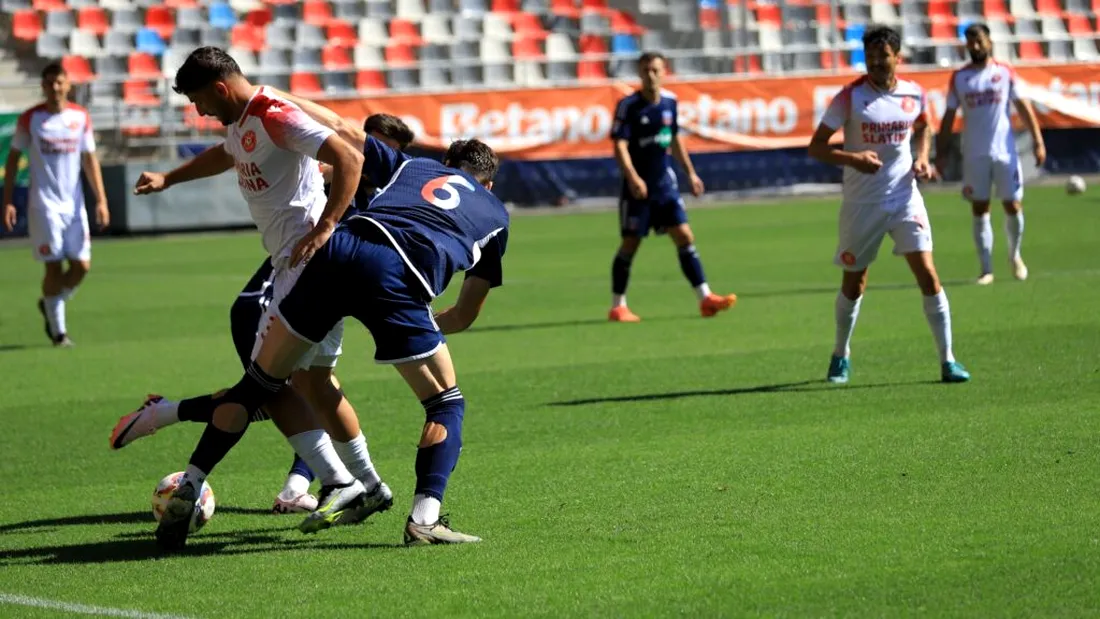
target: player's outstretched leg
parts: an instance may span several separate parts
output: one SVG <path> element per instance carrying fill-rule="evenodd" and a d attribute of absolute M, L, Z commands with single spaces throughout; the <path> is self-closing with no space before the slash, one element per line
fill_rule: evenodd
<path fill-rule="evenodd" d="M 622 243 L 613 260 L 612 267 L 612 302 L 608 317 L 610 322 L 623 322 L 632 323 L 642 320 L 627 307 L 626 292 L 628 286 L 632 262 L 641 241 L 640 237 L 623 237 Z"/>
<path fill-rule="evenodd" d="M 443 345 L 428 359 L 401 364 L 396 367 L 424 406 L 426 416 L 415 465 L 417 480 L 412 511 L 407 521 L 404 536 L 406 545 L 449 544 L 479 542 L 480 538 L 452 530 L 446 517 L 439 513 L 449 478 L 458 461 L 462 444 L 461 434 L 466 402 L 456 384 L 453 367 L 447 346 Z"/>
<path fill-rule="evenodd" d="M 317 497 L 309 493 L 309 488 L 314 476 L 313 472 L 301 457 L 296 453 L 283 488 L 276 497 L 271 511 L 278 514 L 295 513 L 308 513 L 317 509 L 318 505 Z"/>
<path fill-rule="evenodd" d="M 955 359 L 953 352 L 950 308 L 946 294 L 941 285 L 934 265 L 931 252 L 921 251 L 905 254 L 906 259 L 917 280 L 923 296 L 923 308 L 937 345 L 941 369 L 941 381 L 947 383 L 968 382 L 971 374 Z"/>
<path fill-rule="evenodd" d="M 867 269 L 854 272 L 845 271 L 842 280 L 842 285 L 835 302 L 835 316 L 836 324 L 834 349 L 827 373 L 828 382 L 839 384 L 848 383 L 850 376 L 850 344 L 859 312 L 867 280 Z"/>
<path fill-rule="evenodd" d="M 669 233 L 677 248 L 679 262 L 683 274 L 695 291 L 699 304 L 701 317 L 711 317 L 734 306 L 737 298 L 735 294 L 723 295 L 713 294 L 707 282 L 698 252 L 694 245 L 694 237 L 688 224 L 681 224 L 669 229 Z"/>
<path fill-rule="evenodd" d="M 988 200 L 983 202 L 972 202 L 973 222 L 973 236 L 981 269 L 980 276 L 975 282 L 979 285 L 987 285 L 993 283 L 994 279 L 992 263 L 992 257 L 994 242 L 994 237 Z"/>
<path fill-rule="evenodd" d="M 1028 269 L 1021 256 L 1021 247 L 1024 230 L 1024 217 L 1021 202 L 1013 200 L 1004 202 L 1005 216 L 1005 227 L 1010 265 L 1012 266 L 1014 277 L 1021 281 L 1026 280 L 1028 276 Z"/>

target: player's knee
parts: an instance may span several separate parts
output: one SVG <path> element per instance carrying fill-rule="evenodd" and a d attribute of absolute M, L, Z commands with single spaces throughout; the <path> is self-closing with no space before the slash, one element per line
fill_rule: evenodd
<path fill-rule="evenodd" d="M 448 435 L 446 427 L 439 423 L 432 421 L 426 421 L 423 427 L 421 438 L 417 448 L 427 448 L 443 442 L 447 439 Z"/>
<path fill-rule="evenodd" d="M 685 224 L 675 227 L 670 230 L 670 235 L 677 247 L 682 248 L 692 245 L 694 242 L 694 236 L 689 226 Z"/>
<path fill-rule="evenodd" d="M 975 201 L 971 203 L 972 210 L 973 216 L 979 217 L 989 213 L 990 209 L 990 201 Z"/>
<path fill-rule="evenodd" d="M 627 258 L 632 258 L 639 248 L 641 243 L 641 237 L 628 236 L 627 237 L 623 237 L 618 251 L 618 255 Z"/>
<path fill-rule="evenodd" d="M 231 433 L 241 433 L 246 429 L 250 421 L 250 414 L 245 410 L 244 405 L 229 401 L 226 401 L 216 407 L 213 414 L 211 423 L 221 431 Z"/>
<path fill-rule="evenodd" d="M 1012 200 L 1007 200 L 1003 202 L 1003 206 L 1006 213 L 1010 215 L 1015 215 L 1022 210 L 1022 205 L 1020 201 Z"/>
<path fill-rule="evenodd" d="M 91 261 L 75 260 L 69 262 L 69 268 L 68 272 L 70 276 L 79 279 L 84 277 L 90 272 L 91 266 Z"/>
<path fill-rule="evenodd" d="M 225 401 L 241 405 L 244 409 L 246 416 L 272 400 L 285 385 L 285 380 L 276 379 L 266 374 L 256 363 L 252 361 L 245 374 L 239 382 L 228 390 L 224 397 Z"/>

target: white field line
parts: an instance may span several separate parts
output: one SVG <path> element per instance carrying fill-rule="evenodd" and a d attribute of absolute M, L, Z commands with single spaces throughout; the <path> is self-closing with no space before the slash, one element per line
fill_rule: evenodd
<path fill-rule="evenodd" d="M 135 619 L 192 619 L 181 615 L 174 615 L 116 608 L 85 605 L 55 600 L 14 594 L 0 593 L 0 605 L 13 605 L 57 610 L 75 614 L 115 617 L 121 617 Z"/>

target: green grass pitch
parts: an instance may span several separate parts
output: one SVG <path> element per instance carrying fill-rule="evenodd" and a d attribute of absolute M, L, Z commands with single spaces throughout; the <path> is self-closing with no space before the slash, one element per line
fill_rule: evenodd
<path fill-rule="evenodd" d="M 690 215 L 709 280 L 716 291 L 740 294 L 735 310 L 703 321 L 667 238 L 649 238 L 635 263 L 629 296 L 640 325 L 607 324 L 610 261 L 617 241 L 615 213 L 515 217 L 503 287 L 493 293 L 475 329 L 450 339 L 467 408 L 464 452 L 444 505 L 458 529 L 485 537 L 479 546 L 407 549 L 398 546 L 413 487 L 413 462 L 423 414 L 393 369 L 373 365 L 369 336 L 351 324 L 338 374 L 361 416 L 376 464 L 398 497 L 396 508 L 364 524 L 305 537 L 294 529 L 299 517 L 266 514 L 291 460 L 290 450 L 271 424 L 258 424 L 211 477 L 219 512 L 182 555 L 160 558 L 154 547 L 149 497 L 159 477 L 183 468 L 201 429 L 178 425 L 115 453 L 108 450 L 109 430 L 151 390 L 179 398 L 229 386 L 240 374 L 228 332 L 228 305 L 263 255 L 254 233 L 97 242 L 90 278 L 68 308 L 74 350 L 48 348 L 34 304 L 40 273 L 26 245 L 0 249 L 0 616 L 64 617 L 64 611 L 13 605 L 11 596 L 194 617 L 617 616 L 1085 617 L 1100 614 L 1100 249 L 1100 199 L 1041 187 L 1028 190 L 1025 252 L 1032 278 L 1020 284 L 1008 272 L 1000 212 L 995 212 L 997 283 L 985 288 L 969 284 L 977 274 L 968 209 L 954 194 L 928 195 L 939 269 L 951 301 L 957 356 L 975 375 L 968 385 L 940 385 L 934 345 L 911 276 L 886 244 L 876 265 L 854 337 L 852 384 L 833 388 L 823 382 L 833 337 L 835 199 L 694 210 Z"/>

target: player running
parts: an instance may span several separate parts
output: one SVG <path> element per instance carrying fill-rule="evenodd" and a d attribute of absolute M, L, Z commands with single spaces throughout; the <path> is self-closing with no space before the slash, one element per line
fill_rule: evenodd
<path fill-rule="evenodd" d="M 21 154 L 27 151 L 30 162 L 30 186 L 27 210 L 29 234 L 36 259 L 45 263 L 45 273 L 37 308 L 44 318 L 46 335 L 56 347 L 69 347 L 74 344 L 68 335 L 66 321 L 66 302 L 71 299 L 90 269 L 91 249 L 88 220 L 81 181 L 81 170 L 87 178 L 96 196 L 95 215 L 97 225 L 103 230 L 109 225 L 110 219 L 100 165 L 95 152 L 95 144 L 88 112 L 83 108 L 66 100 L 71 87 L 68 75 L 58 62 L 43 68 L 41 85 L 46 101 L 26 111 L 19 116 L 6 163 L 3 193 L 3 224 L 10 233 L 18 220 L 13 198 Z M 68 269 L 62 267 L 67 259 Z"/>
<path fill-rule="evenodd" d="M 848 383 L 850 371 L 850 342 L 866 285 L 868 267 L 874 260 L 887 233 L 894 239 L 894 253 L 905 257 L 922 293 L 924 311 L 938 346 L 942 382 L 966 382 L 971 375 L 953 358 L 950 308 L 933 263 L 931 230 L 922 196 L 916 187 L 916 179 L 930 179 L 933 170 L 928 160 L 931 132 L 928 126 L 925 93 L 918 84 L 895 76 L 901 39 L 898 32 L 888 27 L 873 27 L 862 37 L 868 73 L 845 87 L 830 104 L 809 145 L 809 155 L 823 162 L 845 167 L 836 264 L 844 270 L 840 292 L 836 300 L 836 342 L 826 378 L 833 383 Z M 840 151 L 828 146 L 832 134 L 843 128 L 845 143 Z M 910 147 L 915 133 L 917 154 L 915 162 Z"/>
<path fill-rule="evenodd" d="M 736 295 L 723 296 L 712 293 L 706 280 L 674 172 L 671 167 L 669 150 L 690 178 L 692 194 L 697 197 L 703 193 L 704 187 L 678 134 L 677 101 L 674 94 L 661 88 L 666 72 L 666 58 L 658 52 L 646 52 L 638 59 L 638 68 L 643 87 L 618 102 L 611 134 L 615 157 L 624 177 L 619 204 L 621 243 L 612 265 L 612 305 L 608 318 L 614 322 L 637 322 L 641 319 L 627 307 L 626 294 L 632 262 L 642 240 L 652 227 L 657 234 L 667 232 L 677 248 L 682 272 L 696 291 L 702 317 L 710 317 L 735 305 Z"/>
<path fill-rule="evenodd" d="M 1012 129 L 1009 104 L 1013 103 L 1032 137 L 1036 165 L 1042 167 L 1046 157 L 1044 141 L 1036 115 L 1030 103 L 1018 96 L 1015 71 L 1009 66 L 993 58 L 989 27 L 979 22 L 968 26 L 965 32 L 967 49 L 972 63 L 952 73 L 949 85 L 946 107 L 937 144 L 937 164 L 941 170 L 945 169 L 956 113 L 961 104 L 965 120 L 962 138 L 963 197 L 971 202 L 973 217 L 973 236 L 982 270 L 976 284 L 987 285 L 993 282 L 992 254 L 994 238 L 990 215 L 991 188 L 995 183 L 1006 214 L 1005 225 L 1009 259 L 1015 279 L 1025 280 L 1029 274 L 1020 252 L 1024 226 L 1024 216 L 1022 211 L 1023 181 Z"/>
<path fill-rule="evenodd" d="M 489 191 L 499 160 L 490 148 L 477 140 L 454 143 L 445 158 L 449 166 L 429 159 L 411 158 L 372 138 L 366 138 L 364 170 L 375 185 L 384 185 L 366 211 L 352 217 L 334 231 L 321 226 L 296 247 L 290 265 L 297 270 L 307 263 L 291 289 L 277 296 L 268 310 L 272 318 L 261 335 L 259 350 L 241 380 L 226 392 L 180 401 L 177 406 L 209 409 L 215 418 L 230 419 L 242 434 L 251 414 L 287 392 L 286 379 L 305 356 L 344 317 L 353 316 L 367 327 L 375 341 L 375 361 L 394 365 L 423 405 L 426 416 L 415 465 L 417 481 L 412 510 L 405 527 L 405 543 L 410 545 L 477 542 L 481 539 L 453 531 L 440 511 L 446 485 L 459 457 L 465 401 L 459 389 L 443 333 L 461 331 L 474 321 L 490 289 L 501 284 L 503 255 L 507 244 L 509 217 L 504 205 Z M 186 539 L 190 516 L 207 470 L 195 471 L 189 466 L 159 523 L 157 538 L 166 547 L 180 547 Z M 445 290 L 453 274 L 462 270 L 467 273 L 456 306 L 433 316 L 431 301 Z M 215 462 L 226 454 L 226 444 L 201 443 L 196 454 Z M 311 516 L 320 520 L 335 515 L 340 509 L 324 506 Z M 309 450 L 309 445 L 295 445 L 301 455 Z"/>

